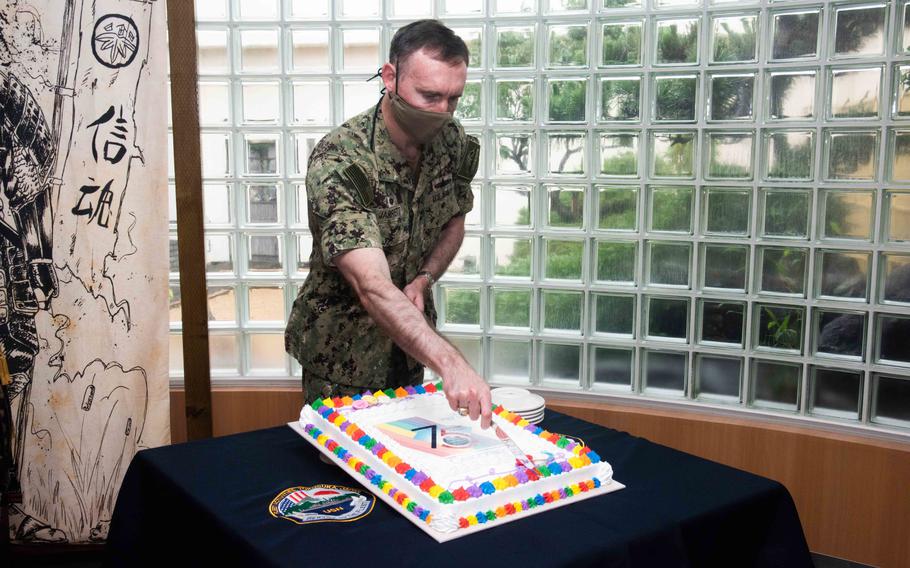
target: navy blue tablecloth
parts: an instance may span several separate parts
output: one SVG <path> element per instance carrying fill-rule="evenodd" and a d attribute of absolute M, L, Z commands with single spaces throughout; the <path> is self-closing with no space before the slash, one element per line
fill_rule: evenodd
<path fill-rule="evenodd" d="M 615 478 L 627 486 L 622 490 L 575 503 L 445 543 L 436 542 L 378 498 L 372 513 L 354 522 L 298 524 L 271 516 L 268 509 L 273 498 L 286 488 L 324 483 L 360 487 L 347 473 L 318 459 L 318 451 L 287 425 L 269 429 L 140 451 L 134 458 L 124 478 L 113 516 L 106 548 L 106 565 L 217 563 L 248 566 L 474 566 L 734 567 L 810 567 L 812 562 L 795 506 L 787 490 L 780 483 L 548 410 L 543 428 L 580 437 L 613 466 Z"/>

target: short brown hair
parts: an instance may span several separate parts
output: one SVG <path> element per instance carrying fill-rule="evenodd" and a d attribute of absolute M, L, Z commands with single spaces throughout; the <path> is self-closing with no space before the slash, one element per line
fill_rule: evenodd
<path fill-rule="evenodd" d="M 389 57 L 390 62 L 396 65 L 402 63 L 414 53 L 422 49 L 426 49 L 434 55 L 436 59 L 449 62 L 458 60 L 463 61 L 467 66 L 469 59 L 469 51 L 464 41 L 449 28 L 438 20 L 432 19 L 423 19 L 411 23 L 403 27 L 396 32 L 390 44 Z"/>

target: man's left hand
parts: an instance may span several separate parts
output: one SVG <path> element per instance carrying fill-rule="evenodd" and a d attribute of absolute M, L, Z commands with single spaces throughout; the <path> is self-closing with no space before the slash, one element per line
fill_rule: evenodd
<path fill-rule="evenodd" d="M 423 313 L 424 309 L 424 294 L 426 293 L 428 282 L 424 276 L 419 275 L 417 277 L 404 287 L 403 291 L 407 298 L 416 306 L 419 311 Z"/>

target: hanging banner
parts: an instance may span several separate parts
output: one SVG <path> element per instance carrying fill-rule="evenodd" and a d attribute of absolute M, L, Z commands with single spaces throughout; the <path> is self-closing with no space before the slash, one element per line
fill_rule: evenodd
<path fill-rule="evenodd" d="M 136 450 L 169 443 L 167 275 L 166 15 L 163 0 L 0 0 L 0 323 L 0 380 L 4 386 L 0 402 L 1 456 L 10 504 L 10 538 L 15 542 L 87 543 L 104 540 L 122 477 Z"/>

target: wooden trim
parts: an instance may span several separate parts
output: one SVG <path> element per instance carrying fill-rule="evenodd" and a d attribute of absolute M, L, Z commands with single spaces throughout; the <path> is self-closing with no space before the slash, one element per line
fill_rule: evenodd
<path fill-rule="evenodd" d="M 562 399 L 548 396 L 548 408 L 641 437 L 709 459 L 780 481 L 788 488 L 796 503 L 810 548 L 816 552 L 885 568 L 910 566 L 910 494 L 907 488 L 910 477 L 910 444 L 738 417 L 727 417 L 691 411 Z M 300 388 L 225 389 L 217 388 L 213 393 L 215 435 L 223 435 L 280 425 L 297 419 L 303 400 Z M 178 410 L 172 412 L 172 439 L 176 442 L 186 440 L 185 419 Z M 172 409 L 179 409 L 184 399 L 183 390 L 171 390 Z M 622 471 L 616 471 L 617 478 L 622 480 Z"/>
<path fill-rule="evenodd" d="M 171 87 L 172 115 L 175 163 L 174 168 L 176 182 L 177 220 L 181 300 L 184 377 L 186 387 L 185 408 L 186 431 L 189 440 L 212 437 L 212 407 L 209 358 L 208 321 L 204 242 L 201 156 L 198 112 L 197 49 L 195 26 L 194 2 L 183 0 L 167 0 Z"/>
<path fill-rule="evenodd" d="M 910 451 L 910 440 L 904 442 L 897 438 L 879 436 L 878 432 L 871 433 L 855 430 L 851 432 L 828 428 L 828 424 L 816 425 L 810 422 L 780 421 L 763 415 L 723 414 L 714 413 L 714 409 L 701 409 L 690 407 L 657 407 L 650 400 L 637 402 L 594 401 L 546 395 L 547 407 L 575 415 L 579 412 L 590 411 L 604 411 L 612 413 L 626 412 L 632 415 L 693 420 L 720 425 L 749 427 L 778 432 L 805 435 L 810 434 L 815 437 L 897 450 Z"/>
<path fill-rule="evenodd" d="M 213 407 L 213 435 L 220 436 L 277 426 L 298 419 L 303 403 L 303 392 L 299 387 L 295 389 L 285 388 L 254 389 L 250 388 L 216 388 L 212 391 Z M 187 441 L 186 419 L 180 411 L 183 406 L 186 393 L 181 389 L 171 389 L 171 439 L 173 444 Z"/>

